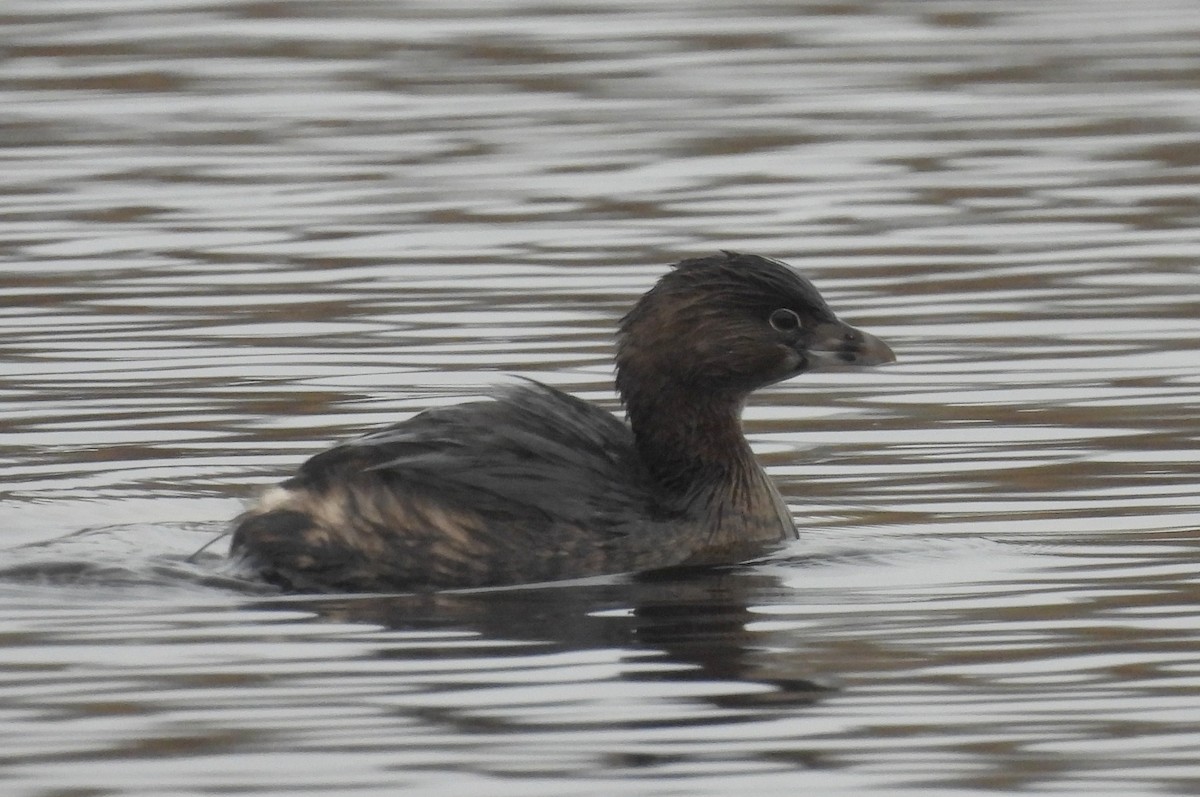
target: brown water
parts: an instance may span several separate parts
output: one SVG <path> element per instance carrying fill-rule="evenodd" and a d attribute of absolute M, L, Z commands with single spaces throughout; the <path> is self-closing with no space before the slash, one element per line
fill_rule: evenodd
<path fill-rule="evenodd" d="M 1200 7 L 1190 0 L 1104 1 L 468 3 L 9 0 L 0 11 L 0 253 L 0 534 L 0 789 L 6 795 L 656 795 L 1195 794 L 1200 791 L 1200 421 Z M 671 261 L 722 247 L 784 257 L 809 274 L 846 318 L 890 340 L 901 361 L 888 369 L 806 377 L 764 392 L 747 414 L 747 429 L 801 522 L 803 539 L 763 561 L 721 571 L 426 597 L 291 598 L 254 592 L 214 556 L 186 562 L 253 494 L 329 442 L 524 373 L 611 405 L 610 336 L 615 320 Z"/>

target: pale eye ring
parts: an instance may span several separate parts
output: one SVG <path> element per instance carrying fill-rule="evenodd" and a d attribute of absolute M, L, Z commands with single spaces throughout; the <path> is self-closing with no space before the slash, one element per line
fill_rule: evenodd
<path fill-rule="evenodd" d="M 780 308 L 771 313 L 768 320 L 774 330 L 787 333 L 796 331 L 802 326 L 800 318 L 796 312 L 787 308 Z"/>

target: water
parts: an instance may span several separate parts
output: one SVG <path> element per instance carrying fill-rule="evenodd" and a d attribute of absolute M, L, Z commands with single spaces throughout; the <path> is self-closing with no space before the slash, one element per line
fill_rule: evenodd
<path fill-rule="evenodd" d="M 1193 794 L 1200 790 L 1200 622 L 1196 621 L 1200 426 L 1200 233 L 1200 13 L 1192 2 L 861 2 L 445 3 L 13 0 L 3 7 L 0 252 L 0 519 L 0 776 L 9 795 L 398 794 L 412 795 Z M 901 361 L 885 369 L 807 377 L 764 391 L 747 413 L 747 431 L 806 530 L 798 543 L 745 567 L 458 594 L 301 599 L 256 591 L 211 554 L 187 561 L 255 493 L 327 443 L 425 408 L 474 396 L 510 373 L 535 377 L 611 406 L 611 328 L 670 261 L 722 247 L 782 257 L 805 269 L 845 318 L 889 340 Z"/>

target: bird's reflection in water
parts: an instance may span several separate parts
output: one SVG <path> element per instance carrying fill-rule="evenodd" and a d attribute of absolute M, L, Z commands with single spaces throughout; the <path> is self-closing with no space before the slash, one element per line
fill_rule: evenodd
<path fill-rule="evenodd" d="M 724 709 L 810 706 L 833 689 L 828 673 L 814 672 L 805 659 L 802 639 L 785 646 L 751 627 L 763 618 L 750 610 L 754 597 L 779 591 L 777 580 L 742 567 L 697 567 L 652 571 L 620 580 L 520 588 L 382 596 L 347 596 L 297 599 L 295 605 L 286 600 L 270 604 L 312 612 L 325 621 L 376 625 L 399 632 L 459 632 L 477 638 L 480 645 L 414 650 L 409 646 L 380 647 L 380 657 L 477 658 L 604 650 L 620 650 L 620 678 L 642 682 L 712 682 L 716 688 L 703 690 L 705 701 Z"/>

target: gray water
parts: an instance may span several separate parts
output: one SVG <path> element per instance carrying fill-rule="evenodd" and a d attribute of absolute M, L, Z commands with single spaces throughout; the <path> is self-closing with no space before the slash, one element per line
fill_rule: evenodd
<path fill-rule="evenodd" d="M 7 0 L 0 12 L 0 784 L 4 795 L 772 795 L 1195 794 L 1200 791 L 1200 467 L 1200 7 L 1190 1 L 948 0 L 944 2 L 253 2 L 249 0 Z M 331 442 L 432 406 L 464 400 L 515 374 L 535 377 L 611 407 L 611 332 L 618 316 L 672 261 L 720 247 L 785 258 L 811 276 L 844 318 L 889 340 L 900 361 L 884 369 L 807 376 L 762 392 L 746 413 L 747 433 L 800 520 L 801 540 L 756 562 L 712 571 L 429 596 L 288 597 L 258 590 L 223 563 L 219 546 L 188 562 L 255 493 Z"/>

